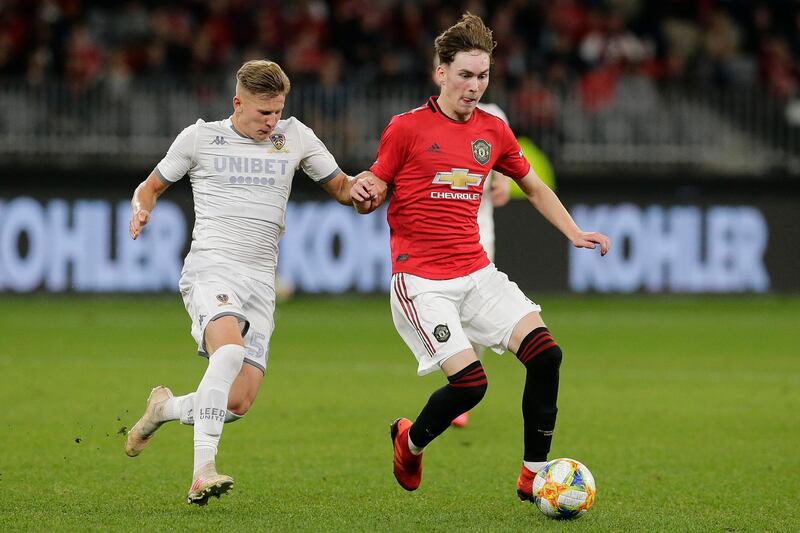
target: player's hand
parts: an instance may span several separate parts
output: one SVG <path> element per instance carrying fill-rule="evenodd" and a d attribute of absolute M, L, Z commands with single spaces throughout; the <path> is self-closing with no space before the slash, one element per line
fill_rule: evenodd
<path fill-rule="evenodd" d="M 360 203 L 374 200 L 376 196 L 375 186 L 370 177 L 360 177 L 362 178 L 357 178 L 350 191 L 351 199 L 355 202 Z"/>
<path fill-rule="evenodd" d="M 510 191 L 511 187 L 509 178 L 505 176 L 496 174 L 493 178 L 490 187 L 490 197 L 493 207 L 501 207 L 508 203 L 510 199 Z"/>
<path fill-rule="evenodd" d="M 143 209 L 141 209 L 133 214 L 130 222 L 129 231 L 132 239 L 136 240 L 141 233 L 142 228 L 149 222 L 150 216 L 150 212 Z"/>
<path fill-rule="evenodd" d="M 572 240 L 573 245 L 580 248 L 584 248 L 595 249 L 599 244 L 601 256 L 605 256 L 607 254 L 610 247 L 610 239 L 602 233 L 596 232 L 579 232 Z"/>

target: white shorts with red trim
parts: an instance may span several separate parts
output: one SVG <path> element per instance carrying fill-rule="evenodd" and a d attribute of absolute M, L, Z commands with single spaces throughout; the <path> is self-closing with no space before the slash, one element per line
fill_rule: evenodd
<path fill-rule="evenodd" d="M 418 376 L 428 374 L 438 369 L 445 360 L 458 353 L 471 348 L 473 343 L 488 347 L 499 354 L 505 352 L 514 327 L 522 318 L 532 312 L 541 312 L 541 307 L 528 299 L 515 283 L 510 281 L 506 275 L 491 264 L 467 276 L 444 280 L 432 280 L 405 273 L 393 274 L 390 300 L 394 323 L 398 332 L 418 360 Z"/>

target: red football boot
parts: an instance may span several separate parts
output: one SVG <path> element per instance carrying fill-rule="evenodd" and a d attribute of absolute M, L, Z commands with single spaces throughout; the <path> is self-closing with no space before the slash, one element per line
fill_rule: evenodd
<path fill-rule="evenodd" d="M 469 410 L 459 415 L 452 420 L 451 424 L 455 427 L 463 428 L 468 424 L 469 416 Z"/>
<path fill-rule="evenodd" d="M 536 474 L 523 465 L 517 481 L 517 494 L 521 501 L 529 501 L 533 503 L 533 489 L 532 485 Z"/>
<path fill-rule="evenodd" d="M 394 475 L 400 485 L 405 489 L 409 491 L 413 491 L 417 489 L 420 484 L 422 475 L 422 454 L 416 455 L 411 452 L 408 446 L 408 433 L 412 423 L 409 419 L 403 418 L 398 418 L 391 425 L 391 437 L 393 445 L 394 454 L 393 461 L 393 469 Z"/>

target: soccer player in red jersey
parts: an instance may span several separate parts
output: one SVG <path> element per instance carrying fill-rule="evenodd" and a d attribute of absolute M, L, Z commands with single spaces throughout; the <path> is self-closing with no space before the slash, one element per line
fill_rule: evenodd
<path fill-rule="evenodd" d="M 377 208 L 385 199 L 389 185 L 393 188 L 388 211 L 392 260 L 391 308 L 396 329 L 417 358 L 419 376 L 441 369 L 449 383 L 434 392 L 414 422 L 403 417 L 391 424 L 395 478 L 408 491 L 417 489 L 422 477 L 422 450 L 448 427 L 455 417 L 479 404 L 487 389 L 487 376 L 471 345 L 472 341 L 500 353 L 511 350 L 527 369 L 522 404 L 524 427 L 524 454 L 517 489 L 520 499 L 531 499 L 533 475 L 546 462 L 556 421 L 559 372 L 562 353 L 539 314 L 541 308 L 526 297 L 521 290 L 491 263 L 479 241 L 477 214 L 485 178 L 494 169 L 516 180 L 535 208 L 577 247 L 597 249 L 605 256 L 611 243 L 605 235 L 580 229 L 554 193 L 538 177 L 523 156 L 513 133 L 502 120 L 475 107 L 487 87 L 493 47 L 492 34 L 480 18 L 469 13 L 435 40 L 435 49 L 440 61 L 436 74 L 442 90 L 423 106 L 393 118 L 382 134 L 376 161 L 369 170 L 361 173 L 351 191 L 352 200 Z"/>

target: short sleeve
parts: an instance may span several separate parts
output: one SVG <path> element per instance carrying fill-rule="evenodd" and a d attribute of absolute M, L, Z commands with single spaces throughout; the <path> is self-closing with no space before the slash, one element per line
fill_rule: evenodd
<path fill-rule="evenodd" d="M 178 182 L 195 164 L 195 144 L 198 127 L 201 121 L 198 122 L 185 128 L 176 138 L 173 142 L 164 158 L 158 164 L 155 169 L 158 176 L 164 181 L 170 183 Z"/>
<path fill-rule="evenodd" d="M 503 122 L 502 143 L 500 149 L 500 154 L 493 168 L 503 174 L 517 180 L 524 178 L 530 170 L 531 166 L 524 156 L 521 148 L 510 128 Z"/>
<path fill-rule="evenodd" d="M 328 150 L 324 144 L 315 134 L 311 129 L 298 121 L 298 127 L 302 141 L 304 153 L 299 165 L 305 173 L 314 181 L 321 184 L 331 180 L 341 172 L 334 157 Z"/>
<path fill-rule="evenodd" d="M 395 116 L 383 131 L 380 141 L 375 162 L 370 166 L 370 171 L 383 181 L 391 183 L 402 168 L 406 159 L 410 142 L 410 136 L 406 128 L 404 128 L 399 116 Z"/>

